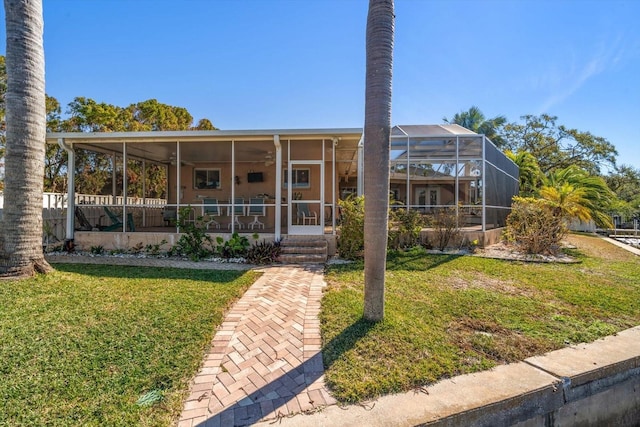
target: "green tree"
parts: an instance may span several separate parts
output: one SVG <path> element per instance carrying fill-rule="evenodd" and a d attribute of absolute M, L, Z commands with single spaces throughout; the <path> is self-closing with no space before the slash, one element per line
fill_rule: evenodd
<path fill-rule="evenodd" d="M 544 177 L 534 156 L 530 152 L 522 151 L 515 153 L 508 151 L 504 154 L 510 159 L 519 167 L 519 179 L 520 183 L 519 188 L 519 195 L 522 197 L 529 197 L 535 195 L 539 189 L 542 183 Z"/>
<path fill-rule="evenodd" d="M 105 103 L 99 103 L 90 98 L 77 97 L 69 105 L 69 118 L 61 122 L 60 129 L 69 132 L 170 131 L 196 129 L 209 130 L 216 129 L 209 119 L 201 119 L 196 127 L 192 127 L 193 118 L 187 109 L 160 103 L 155 98 L 121 107 Z M 76 173 L 79 178 L 76 182 L 76 191 L 82 193 L 111 194 L 111 178 L 114 168 L 116 175 L 116 189 L 122 189 L 122 169 L 119 164 L 113 165 L 113 158 L 107 154 L 81 150 L 76 150 Z M 141 161 L 129 160 L 127 166 L 128 196 L 139 197 L 165 197 L 167 179 L 165 167 L 154 164 L 146 164 L 144 176 Z M 141 191 L 146 188 L 146 195 Z"/>
<path fill-rule="evenodd" d="M 610 189 L 616 194 L 618 198 L 625 202 L 635 204 L 636 208 L 640 207 L 640 169 L 636 169 L 629 165 L 621 165 L 615 167 L 614 171 L 604 177 L 605 180 Z"/>
<path fill-rule="evenodd" d="M 68 111 L 69 117 L 62 124 L 62 129 L 68 132 L 109 132 L 124 131 L 128 130 L 126 124 L 125 115 L 120 107 L 114 105 L 103 103 L 99 103 L 92 99 L 83 97 L 77 97 L 68 104 Z"/>
<path fill-rule="evenodd" d="M 198 130 L 217 130 L 217 129 L 212 123 L 209 119 L 203 118 L 198 121 L 197 125 L 193 128 L 191 129 Z"/>
<path fill-rule="evenodd" d="M 140 125 L 143 129 L 129 129 L 133 130 L 166 131 L 185 130 L 189 129 L 193 121 L 193 119 L 189 112 L 185 108 L 172 106 L 158 102 L 156 99 L 152 99 L 130 105 L 127 110 L 131 112 L 133 123 Z"/>
<path fill-rule="evenodd" d="M 5 164 L 6 170 L 3 217 L 0 223 L 0 275 L 15 277 L 29 276 L 37 272 L 45 273 L 52 270 L 44 258 L 42 247 L 42 203 L 46 126 L 45 72 L 44 61 L 42 1 L 37 0 L 5 0 L 6 44 L 6 68 L 7 82 L 5 98 L 6 130 L 6 143 Z"/>
<path fill-rule="evenodd" d="M 394 33 L 394 0 L 370 0 L 367 20 L 366 39 L 365 123 L 364 128 L 364 161 L 365 199 L 365 216 L 364 229 L 366 238 L 364 251 L 365 275 L 364 318 L 370 321 L 381 321 L 384 316 L 384 299 L 387 239 L 388 235 L 389 173 L 389 164 L 391 117 L 392 76 Z"/>
<path fill-rule="evenodd" d="M 471 106 L 469 110 L 456 113 L 451 120 L 444 117 L 443 122 L 450 124 L 457 124 L 475 132 L 479 134 L 483 134 L 491 140 L 497 147 L 501 147 L 505 144 L 499 132 L 501 128 L 507 121 L 506 117 L 501 115 L 490 119 L 487 119 L 480 109 L 476 106 Z"/>
<path fill-rule="evenodd" d="M 66 186 L 66 178 L 64 174 L 67 162 L 67 153 L 60 147 L 56 144 L 46 144 L 45 149 L 44 191 L 53 192 L 61 192 L 65 190 Z M 61 108 L 57 99 L 46 95 L 47 132 L 55 132 L 61 130 Z"/>
<path fill-rule="evenodd" d="M 601 166 L 614 167 L 617 154 L 615 147 L 604 138 L 556 124 L 557 117 L 543 114 L 539 116 L 527 115 L 521 117 L 524 123 L 510 123 L 504 126 L 502 133 L 505 143 L 504 147 L 516 153 L 522 151 L 529 152 L 536 158 L 541 169 L 545 174 L 572 166 L 577 166 L 595 175 L 600 174 Z"/>

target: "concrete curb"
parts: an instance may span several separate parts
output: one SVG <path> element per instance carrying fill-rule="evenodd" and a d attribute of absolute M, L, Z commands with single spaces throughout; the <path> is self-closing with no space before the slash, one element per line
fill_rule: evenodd
<path fill-rule="evenodd" d="M 356 425 L 361 426 L 477 426 L 518 425 L 522 426 L 561 425 L 635 425 L 640 419 L 640 327 L 635 327 L 588 344 L 581 344 L 527 359 L 519 363 L 499 366 L 491 370 L 444 380 L 419 391 L 386 396 L 362 406 L 328 407 L 319 413 L 280 419 L 278 425 L 286 427 L 318 426 L 331 427 Z M 269 421 L 256 425 L 267 426 Z"/>

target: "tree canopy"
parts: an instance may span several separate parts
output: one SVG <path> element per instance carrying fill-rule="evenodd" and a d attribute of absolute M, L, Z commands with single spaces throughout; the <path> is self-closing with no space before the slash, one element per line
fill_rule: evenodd
<path fill-rule="evenodd" d="M 479 134 L 483 134 L 487 137 L 498 147 L 502 147 L 504 143 L 503 137 L 500 133 L 501 128 L 507 121 L 506 117 L 501 115 L 490 119 L 487 119 L 480 109 L 476 106 L 471 106 L 468 111 L 463 111 L 454 115 L 452 119 L 443 118 L 443 122 L 450 124 L 457 124 L 475 132 Z"/>
<path fill-rule="evenodd" d="M 122 107 L 94 100 L 86 97 L 77 97 L 67 105 L 64 119 L 61 105 L 55 97 L 46 95 L 46 116 L 47 132 L 103 132 L 136 131 L 191 130 L 215 130 L 216 128 L 208 118 L 202 118 L 193 126 L 193 118 L 186 108 L 164 104 L 155 99 L 151 99 Z M 112 158 L 106 154 L 77 150 L 76 155 L 76 191 L 82 193 L 99 194 L 111 191 Z M 66 190 L 66 175 L 67 153 L 57 145 L 48 144 L 46 148 L 44 179 L 44 190 L 51 192 L 62 192 Z M 147 165 L 145 172 L 147 197 L 164 197 L 166 178 L 164 169 L 157 165 Z M 0 158 L 4 156 L 5 138 L 4 97 L 6 91 L 6 74 L 5 57 L 0 54 Z M 130 160 L 128 166 L 128 195 L 142 197 L 142 162 Z M 116 165 L 116 181 L 121 184 L 122 178 Z M 0 189 L 2 189 L 2 177 L 0 177 Z"/>
<path fill-rule="evenodd" d="M 557 124 L 557 117 L 544 114 L 538 116 L 532 115 L 526 115 L 521 117 L 524 123 L 510 123 L 505 125 L 502 132 L 502 136 L 505 142 L 504 147 L 515 153 L 522 151 L 530 152 L 536 159 L 543 173 L 548 173 L 566 168 L 570 166 L 577 166 L 593 174 L 600 174 L 603 166 L 615 167 L 617 152 L 614 146 L 605 138 Z"/>

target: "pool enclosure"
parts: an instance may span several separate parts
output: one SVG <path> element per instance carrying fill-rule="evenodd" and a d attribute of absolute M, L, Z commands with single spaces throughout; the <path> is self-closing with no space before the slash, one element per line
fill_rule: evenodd
<path fill-rule="evenodd" d="M 390 157 L 391 161 L 390 190 L 395 206 L 418 210 L 427 215 L 448 207 L 457 210 L 460 227 L 479 228 L 483 231 L 504 227 L 510 210 L 512 197 L 518 194 L 519 180 L 519 168 L 487 138 L 457 125 L 405 125 L 392 128 Z"/>

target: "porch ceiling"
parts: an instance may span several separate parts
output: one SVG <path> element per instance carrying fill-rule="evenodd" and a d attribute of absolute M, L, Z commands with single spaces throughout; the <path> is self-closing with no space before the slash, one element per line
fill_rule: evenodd
<path fill-rule="evenodd" d="M 257 162 L 275 159 L 274 135 L 279 135 L 284 148 L 284 143 L 289 140 L 296 144 L 312 141 L 331 140 L 338 137 L 338 155 L 351 161 L 363 131 L 358 128 L 338 129 L 278 130 L 224 131 L 143 132 L 85 133 L 47 133 L 47 143 L 57 143 L 58 139 L 63 139 L 75 147 L 105 153 L 122 155 L 124 141 L 128 157 L 166 164 L 176 164 L 179 142 L 180 159 L 183 163 L 232 162 L 231 141 L 235 141 L 235 161 L 250 162 Z M 331 158 L 329 147 L 326 154 L 327 158 Z"/>

